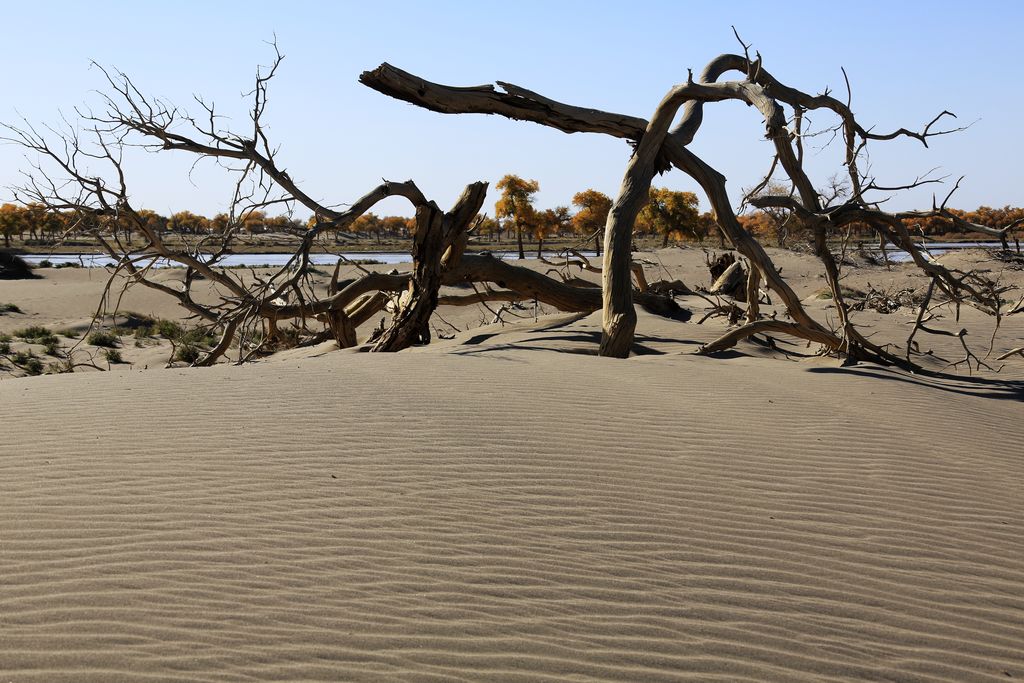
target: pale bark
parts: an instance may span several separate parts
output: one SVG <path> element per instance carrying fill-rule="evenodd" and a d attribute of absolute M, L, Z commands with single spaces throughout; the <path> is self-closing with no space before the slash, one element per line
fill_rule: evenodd
<path fill-rule="evenodd" d="M 642 140 L 649 123 L 641 118 L 562 104 L 515 85 L 499 82 L 504 92 L 499 92 L 492 86 L 455 88 L 430 82 L 384 63 L 375 70 L 361 74 L 360 82 L 383 93 L 441 113 L 479 113 L 498 114 L 513 119 L 532 121 L 570 133 L 583 132 L 602 133 L 632 141 Z M 720 226 L 735 248 L 759 271 L 769 289 L 776 292 L 792 318 L 836 349 L 842 347 L 842 340 L 812 319 L 806 312 L 796 294 L 782 278 L 761 245 L 738 223 L 727 192 L 723 176 L 686 148 L 698 128 L 702 109 L 695 104 L 684 113 L 681 124 L 663 139 L 659 157 L 655 161 L 656 170 L 662 170 L 669 162 L 695 179 L 707 195 Z M 759 95 L 752 83 L 698 84 L 688 83 L 690 96 L 703 100 L 740 99 L 749 103 Z M 735 59 L 718 58 L 721 65 L 704 70 L 710 81 L 734 66 Z"/>
<path fill-rule="evenodd" d="M 757 60 L 737 55 L 722 55 L 708 64 L 697 85 L 691 81 L 672 90 L 675 96 L 688 101 L 681 121 L 656 149 L 653 164 L 657 172 L 674 165 L 697 181 L 707 195 L 722 232 L 751 265 L 747 315 L 749 323 L 704 348 L 705 352 L 725 348 L 765 328 L 785 332 L 820 343 L 831 351 L 840 351 L 856 358 L 903 363 L 883 349 L 867 341 L 851 324 L 838 282 L 839 270 L 825 242 L 826 223 L 834 224 L 834 206 L 826 212 L 802 167 L 802 146 L 795 151 L 780 102 L 792 107 L 798 120 L 804 110 L 825 108 L 839 116 L 853 196 L 849 204 L 863 211 L 869 208 L 862 195 L 874 186 L 864 185 L 856 162 L 867 140 L 887 140 L 902 136 L 914 138 L 927 145 L 929 138 L 951 132 L 931 130 L 947 111 L 934 118 L 920 133 L 902 129 L 882 135 L 859 126 L 848 106 L 827 95 L 811 96 L 778 82 Z M 757 108 L 764 117 L 767 137 L 775 143 L 777 158 L 799 192 L 800 206 L 815 227 L 816 249 L 841 318 L 838 333 L 825 327 L 810 316 L 759 243 L 738 223 L 726 190 L 724 177 L 687 148 L 701 125 L 704 103 L 726 99 L 740 100 Z M 386 94 L 441 113 L 485 113 L 534 122 L 566 132 L 603 133 L 635 142 L 638 150 L 645 144 L 651 123 L 639 118 L 563 104 L 509 83 L 458 89 L 430 82 L 385 64 L 361 75 L 360 82 Z M 623 312 L 629 305 L 621 288 L 611 287 L 626 267 L 616 261 L 617 268 L 605 268 L 606 296 L 610 301 L 602 350 L 621 356 L 630 322 Z M 987 294 L 969 278 L 952 277 L 923 265 L 910 239 L 904 239 L 889 213 L 870 222 L 881 234 L 912 253 L 915 262 L 954 292 L 963 292 L 985 303 Z M 758 326 L 757 292 L 760 280 L 768 291 L 775 292 L 793 322 L 782 326 Z M 646 170 L 634 156 L 620 195 L 620 217 L 609 216 L 608 228 L 628 223 L 627 201 Z M 745 80 L 715 83 L 727 71 L 742 72 Z M 992 232 L 1004 241 L 1014 225 Z M 615 229 L 606 230 L 606 246 L 614 244 Z M 611 330 L 616 344 L 606 344 Z"/>

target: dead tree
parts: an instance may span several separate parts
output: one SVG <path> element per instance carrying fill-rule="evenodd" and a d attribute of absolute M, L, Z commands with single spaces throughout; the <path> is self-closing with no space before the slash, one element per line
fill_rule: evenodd
<path fill-rule="evenodd" d="M 398 298 L 392 325 L 376 340 L 372 350 L 392 351 L 429 340 L 427 321 L 439 301 L 454 305 L 534 299 L 565 311 L 603 311 L 602 355 L 625 358 L 632 347 L 636 321 L 634 302 L 665 315 L 679 313 L 672 298 L 638 278 L 639 291 L 629 281 L 636 268 L 629 251 L 634 219 L 646 200 L 653 175 L 676 167 L 694 179 L 706 194 L 722 231 L 747 264 L 744 292 L 747 305 L 736 326 L 700 350 L 710 355 L 755 335 L 785 334 L 820 344 L 824 351 L 857 359 L 913 366 L 909 347 L 902 357 L 864 337 L 850 319 L 851 308 L 839 285 L 841 264 L 830 251 L 828 237 L 852 223 L 867 225 L 883 240 L 906 250 L 933 285 L 922 311 L 938 303 L 969 304 L 1000 317 L 1003 291 L 980 273 L 956 271 L 928 259 L 912 239 L 903 221 L 939 215 L 965 228 L 997 236 L 1004 243 L 1016 224 L 996 229 L 966 223 L 937 201 L 929 211 L 892 213 L 882 211 L 876 196 L 934 181 L 922 178 L 902 186 L 884 187 L 859 169 L 868 143 L 906 137 L 927 145 L 930 138 L 957 130 L 932 130 L 950 112 L 943 112 L 917 133 L 903 128 L 883 135 L 861 125 L 845 103 L 827 94 L 810 95 L 777 81 L 744 47 L 744 55 L 725 54 L 712 60 L 700 75 L 670 89 L 649 120 L 560 103 L 515 85 L 451 87 L 430 82 L 385 64 L 360 76 L 363 83 L 387 95 L 442 113 L 487 113 L 538 123 L 567 132 L 601 133 L 628 140 L 634 148 L 605 228 L 601 288 L 556 279 L 485 256 L 464 255 L 466 229 L 483 203 L 485 184 L 472 183 L 452 209 L 445 214 L 410 181 L 383 183 L 341 211 L 305 193 L 280 164 L 263 122 L 269 85 L 283 59 L 278 52 L 270 68 L 257 72 L 250 113 L 251 127 L 243 133 L 220 129 L 214 107 L 198 99 L 203 115 L 197 118 L 160 100 L 147 97 L 123 73 L 104 71 L 109 87 L 102 114 L 90 114 L 53 143 L 30 124 L 8 128 L 9 137 L 37 153 L 48 164 L 30 175 L 18 198 L 79 216 L 78 229 L 92 231 L 117 264 L 111 277 L 124 273 L 130 282 L 163 291 L 221 335 L 220 341 L 197 363 L 208 364 L 235 347 L 241 360 L 282 345 L 335 339 L 341 347 L 357 344 L 355 330 Z M 838 314 L 838 323 L 822 323 L 809 314 L 758 241 L 738 222 L 722 175 L 688 148 L 701 126 L 705 105 L 726 100 L 742 101 L 759 112 L 776 153 L 761 189 L 779 168 L 793 192 L 748 197 L 750 205 L 788 210 L 809 230 Z M 129 143 L 157 152 L 178 151 L 216 160 L 238 174 L 227 228 L 221 234 L 200 236 L 183 248 L 169 246 L 131 205 L 121 155 Z M 413 250 L 414 271 L 396 275 L 368 272 L 350 282 L 338 282 L 338 268 L 325 296 L 311 281 L 311 249 L 327 234 L 339 234 L 383 198 L 404 196 L 416 210 L 418 229 Z M 219 265 L 238 240 L 246 214 L 272 205 L 303 206 L 317 217 L 286 265 L 270 276 L 245 279 Z M 818 194 L 804 169 L 805 113 L 820 109 L 837 118 L 833 131 L 844 147 L 849 190 L 844 196 Z M 169 261 L 186 269 L 180 289 L 151 277 L 157 260 Z M 761 287 L 776 296 L 789 320 L 763 317 L 759 309 Z M 98 231 L 107 223 L 142 235 L 142 246 L 121 243 L 118 230 L 106 239 Z M 441 285 L 483 283 L 475 295 L 438 297 Z M 193 294 L 198 280 L 212 284 L 219 300 L 211 303 Z M 287 338 L 278 323 L 291 321 L 294 338 Z M 98 177 L 87 165 L 106 164 L 106 174 Z M 728 73 L 738 73 L 737 80 L 719 80 Z"/>
<path fill-rule="evenodd" d="M 591 132 L 626 139 L 634 146 L 621 189 L 606 225 L 603 282 L 604 324 L 601 353 L 620 357 L 629 354 L 634 326 L 629 278 L 628 237 L 653 174 L 675 167 L 693 178 L 702 188 L 727 239 L 750 264 L 747 286 L 748 309 L 745 323 L 701 348 L 702 353 L 716 353 L 756 334 L 783 333 L 820 344 L 826 350 L 860 360 L 914 365 L 865 338 L 851 322 L 839 284 L 840 269 L 827 244 L 829 233 L 855 221 L 869 225 L 882 238 L 904 249 L 951 302 L 971 301 L 981 309 L 999 316 L 999 292 L 979 274 L 959 272 L 927 260 L 908 233 L 902 219 L 942 216 L 970 230 L 996 236 L 1004 243 L 1014 224 L 998 230 L 965 222 L 946 209 L 947 200 L 928 211 L 891 214 L 880 210 L 876 194 L 915 187 L 933 180 L 920 179 L 901 187 L 884 187 L 861 171 L 859 163 L 869 142 L 908 137 L 927 145 L 930 138 L 962 129 L 933 129 L 940 120 L 953 114 L 944 111 L 918 132 L 902 128 L 883 135 L 861 125 L 846 104 L 827 94 L 810 95 L 780 82 L 764 68 L 760 55 L 752 59 L 744 45 L 744 55 L 724 54 L 710 61 L 696 81 L 692 75 L 669 91 L 650 120 L 561 103 L 516 85 L 498 81 L 497 86 L 453 87 L 434 83 L 387 64 L 362 74 L 359 81 L 381 93 L 442 114 L 481 113 L 534 122 L 568 133 Z M 796 192 L 783 196 L 761 196 L 749 200 L 754 206 L 789 208 L 812 231 L 816 256 L 820 259 L 838 312 L 839 325 L 829 327 L 812 318 L 760 244 L 736 219 L 723 176 L 687 147 L 701 128 L 705 104 L 736 99 L 756 109 L 764 119 L 766 137 L 774 143 L 775 155 L 768 177 L 758 187 L 766 187 L 775 169 L 780 168 Z M 828 202 L 816 191 L 804 169 L 805 112 L 824 109 L 839 120 L 832 130 L 843 143 L 850 190 L 847 197 L 832 196 Z M 790 321 L 760 318 L 757 292 L 761 283 L 778 296 Z M 730 71 L 739 74 L 739 80 L 718 82 Z M 678 109 L 684 109 L 679 123 L 669 129 Z"/>
<path fill-rule="evenodd" d="M 414 270 L 409 280 L 407 301 L 396 315 L 391 327 L 374 345 L 373 351 L 398 351 L 415 344 L 425 344 L 430 342 L 429 320 L 437 306 L 443 273 L 460 260 L 465 244 L 465 230 L 483 203 L 486 193 L 487 183 L 470 184 L 452 212 L 445 214 L 432 202 L 417 207 L 417 225 L 412 250 Z"/>
<path fill-rule="evenodd" d="M 243 133 L 218 128 L 220 118 L 213 106 L 197 98 L 203 114 L 198 118 L 163 101 L 144 95 L 124 73 L 102 69 L 109 89 L 103 96 L 104 111 L 84 114 L 79 124 L 61 132 L 45 127 L 46 134 L 28 122 L 7 128 L 6 139 L 22 145 L 43 159 L 15 192 L 20 201 L 78 217 L 68 232 L 89 232 L 118 264 L 111 271 L 108 290 L 119 274 L 128 277 L 126 286 L 143 285 L 175 298 L 192 316 L 219 334 L 220 340 L 194 364 L 210 365 L 234 347 L 240 361 L 283 346 L 335 339 L 342 348 L 357 344 L 356 328 L 376 316 L 395 298 L 399 301 L 391 326 L 372 344 L 371 351 L 395 351 L 430 340 L 428 321 L 438 303 L 441 285 L 481 283 L 485 290 L 472 297 L 445 297 L 446 305 L 469 305 L 489 301 L 538 301 L 568 312 L 590 312 L 601 308 L 600 291 L 588 286 L 574 286 L 491 257 L 464 255 L 468 230 L 485 200 L 487 183 L 471 183 L 450 211 L 444 212 L 425 197 L 413 181 L 384 182 L 341 211 L 305 193 L 281 165 L 264 126 L 268 87 L 284 57 L 275 49 L 275 58 L 270 68 L 257 71 L 250 111 L 251 128 Z M 217 161 L 237 174 L 227 228 L 220 234 L 200 235 L 183 247 L 168 245 L 160 230 L 145 220 L 131 201 L 122 155 L 126 145 L 141 146 L 154 153 L 182 152 Z M 326 295 L 314 287 L 310 252 L 323 236 L 340 234 L 382 199 L 399 196 L 408 200 L 417 214 L 411 273 L 391 275 L 366 271 L 356 280 L 339 283 L 337 267 Z M 315 220 L 286 264 L 266 278 L 255 273 L 248 280 L 220 264 L 241 238 L 241 227 L 247 214 L 274 205 L 301 206 L 313 212 Z M 674 315 L 680 310 L 669 295 L 642 293 L 639 301 L 654 311 Z M 152 276 L 159 261 L 185 268 L 181 287 L 171 286 Z M 216 292 L 216 302 L 196 295 L 196 282 L 207 282 Z M 127 245 L 119 237 L 129 228 L 143 239 Z M 291 320 L 293 334 L 286 336 L 280 324 Z M 102 228 L 119 226 L 104 237 Z M 106 169 L 98 176 L 95 167 L 102 164 Z"/>

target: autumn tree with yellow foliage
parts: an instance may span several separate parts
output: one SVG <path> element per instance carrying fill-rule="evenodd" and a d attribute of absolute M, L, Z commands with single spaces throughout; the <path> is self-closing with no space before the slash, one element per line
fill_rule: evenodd
<path fill-rule="evenodd" d="M 586 238 L 593 236 L 595 241 L 595 252 L 600 255 L 601 236 L 603 232 L 612 203 L 611 198 L 601 192 L 591 189 L 587 189 L 574 195 L 571 203 L 579 209 L 573 219 L 573 226 L 577 233 Z"/>
<path fill-rule="evenodd" d="M 526 180 L 510 173 L 497 182 L 496 188 L 503 193 L 496 203 L 495 208 L 496 215 L 500 218 L 507 218 L 512 220 L 516 234 L 519 259 L 525 259 L 525 255 L 523 243 L 523 230 L 532 224 L 535 219 L 534 196 L 539 190 L 539 183 L 535 180 Z"/>

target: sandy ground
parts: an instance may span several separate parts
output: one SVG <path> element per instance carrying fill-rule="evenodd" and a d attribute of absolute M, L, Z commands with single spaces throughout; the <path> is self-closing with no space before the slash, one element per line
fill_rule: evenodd
<path fill-rule="evenodd" d="M 1001 370 L 936 380 L 882 368 L 772 353 L 748 343 L 719 358 L 694 357 L 693 350 L 725 329 L 720 318 L 697 326 L 704 302 L 691 296 L 680 301 L 696 313 L 687 324 L 640 314 L 638 355 L 621 362 L 593 357 L 600 316 L 553 315 L 482 326 L 490 313 L 466 308 L 440 312 L 457 328 L 454 338 L 391 356 L 316 348 L 290 352 L 244 367 L 149 369 L 141 359 L 108 371 L 0 380 L 0 681 L 236 681 L 240 680 L 491 681 L 1004 681 L 1024 676 L 1024 359 L 1009 359 Z M 102 279 L 97 272 L 65 270 L 30 283 L 0 283 L 0 302 L 16 302 L 26 313 L 0 316 L 0 332 L 35 323 L 57 327 L 87 324 Z M 819 318 L 829 315 L 820 280 L 804 255 L 772 254 Z M 700 250 L 666 250 L 648 256 L 691 285 L 707 284 Z M 906 269 L 860 268 L 848 275 L 846 286 L 897 288 L 918 282 Z M 858 314 L 880 338 L 903 340 L 914 312 Z M 945 330 L 969 326 L 984 357 L 991 330 L 973 309 L 936 323 Z M 157 295 L 133 289 L 123 308 L 162 317 L 181 315 Z M 1024 340 L 1024 314 L 1006 318 L 993 343 L 994 355 Z M 956 339 L 936 337 L 937 355 L 956 360 Z M 965 264 L 997 268 L 978 254 L 961 254 Z M 1021 283 L 1021 271 L 1007 271 L 1003 281 Z M 125 345 L 125 356 L 155 352 Z"/>
<path fill-rule="evenodd" d="M 10 334 L 30 326 L 41 326 L 57 333 L 61 348 L 58 356 L 47 355 L 42 345 L 13 337 L 11 350 L 34 353 L 45 367 L 56 366 L 68 357 L 84 365 L 76 370 L 88 372 L 92 363 L 112 372 L 166 367 L 172 360 L 173 346 L 162 337 L 123 334 L 116 348 L 124 363 L 112 364 L 105 358 L 105 349 L 88 344 L 88 332 L 126 324 L 125 313 L 176 321 L 187 328 L 198 324 L 171 297 L 137 285 L 124 292 L 120 279 L 109 286 L 107 272 L 101 269 L 63 268 L 37 270 L 43 279 L 24 281 L 0 281 L 0 310 L 5 303 L 17 304 L 22 313 L 0 313 L 0 334 Z M 992 359 L 1021 344 L 1024 339 L 1024 313 L 1004 318 L 998 331 L 990 317 L 964 306 L 959 322 L 949 310 L 931 326 L 953 332 L 968 328 L 970 347 L 982 358 Z M 830 299 L 821 297 L 827 286 L 814 258 L 808 255 L 770 248 L 771 257 L 811 312 L 822 321 L 834 323 L 835 315 Z M 693 289 L 711 285 L 705 262 L 708 255 L 721 254 L 720 249 L 672 248 L 641 253 L 649 281 L 681 279 Z M 713 340 L 727 329 L 723 317 L 680 328 L 650 316 L 638 332 L 651 334 L 646 344 L 660 351 L 692 352 L 702 343 Z M 844 271 L 843 285 L 863 293 L 872 289 L 890 292 L 911 288 L 921 295 L 927 283 L 909 264 L 888 268 L 861 263 Z M 889 315 L 869 310 L 852 314 L 874 341 L 904 345 L 917 311 L 906 306 Z M 437 338 L 471 332 L 492 322 L 499 304 L 487 306 L 441 307 L 433 323 Z M 1003 295 L 1013 303 L 1024 293 L 1024 270 L 1008 268 L 981 251 L 965 251 L 942 256 L 943 263 L 963 269 L 981 269 L 1018 289 Z M 917 357 L 918 362 L 932 371 L 948 370 L 950 363 L 965 358 L 957 339 L 920 334 L 916 340 L 939 354 L 938 358 Z M 506 323 L 528 323 L 558 311 L 542 306 L 501 315 Z M 156 270 L 155 281 L 175 288 L 182 281 L 182 269 Z M 694 312 L 694 323 L 702 318 L 708 302 L 698 297 L 682 297 L 679 303 Z M 214 301 L 217 295 L 200 281 L 193 290 L 199 300 Z M 1024 361 L 1019 357 L 1008 363 L 989 362 L 991 368 L 1013 373 Z M 577 269 L 563 270 L 569 275 L 599 282 L 599 275 Z M 362 273 L 355 267 L 344 267 L 339 278 L 356 278 Z M 26 374 L 10 367 L 0 370 L 0 380 Z M 361 341 L 379 322 L 377 317 L 358 330 Z M 315 280 L 325 288 L 331 268 L 324 267 Z M 552 266 L 529 260 L 522 263 L 542 271 L 552 271 Z M 783 348 L 805 354 L 804 345 L 783 342 Z M 252 277 L 248 268 L 231 271 L 244 280 Z M 379 265 L 364 268 L 387 272 L 397 266 Z M 255 272 L 264 278 L 277 270 L 260 268 Z M 472 291 L 446 288 L 443 293 L 464 294 Z M 102 301 L 105 317 L 93 321 Z M 498 332 L 512 332 L 512 325 L 500 325 Z M 237 360 L 237 352 L 224 360 Z M 951 370 L 966 372 L 965 365 Z M 752 346 L 743 351 L 757 353 Z M 768 313 L 772 306 L 761 306 Z"/>

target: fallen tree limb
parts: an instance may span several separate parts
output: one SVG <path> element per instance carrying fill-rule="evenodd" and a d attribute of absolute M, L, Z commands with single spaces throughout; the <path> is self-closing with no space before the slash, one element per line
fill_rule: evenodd
<path fill-rule="evenodd" d="M 839 267 L 827 246 L 827 234 L 835 225 L 836 207 L 825 207 L 804 171 L 801 130 L 803 111 L 827 108 L 841 119 L 836 128 L 845 147 L 845 163 L 853 193 L 848 206 L 862 212 L 874 212 L 868 223 L 884 239 L 910 251 L 916 264 L 941 283 L 943 290 L 958 302 L 965 296 L 982 304 L 991 303 L 992 291 L 973 279 L 927 266 L 902 227 L 901 215 L 884 214 L 864 199 L 864 193 L 880 187 L 862 177 L 857 162 L 868 141 L 910 137 L 927 145 L 929 138 L 955 131 L 933 129 L 937 121 L 951 113 L 943 112 L 917 133 L 904 128 L 882 135 L 859 125 L 848 105 L 826 95 L 812 96 L 781 83 L 764 69 L 760 58 L 727 54 L 710 61 L 696 83 L 691 77 L 670 92 L 651 120 L 565 104 L 509 83 L 460 88 L 434 83 L 385 63 L 360 75 L 360 82 L 380 92 L 430 110 L 447 114 L 481 113 L 534 122 L 569 133 L 590 132 L 626 139 L 635 147 L 617 205 L 609 217 L 605 235 L 606 255 L 602 275 L 606 300 L 602 349 L 614 355 L 623 355 L 631 325 L 627 291 L 621 284 L 628 276 L 624 257 L 614 261 L 606 249 L 622 240 L 650 171 L 661 172 L 674 165 L 699 183 L 708 198 L 722 232 L 751 265 L 744 292 L 749 300 L 746 326 L 727 333 L 707 348 L 728 346 L 749 335 L 759 316 L 759 284 L 777 295 L 793 323 L 770 322 L 771 329 L 822 344 L 829 351 L 843 353 L 857 359 L 913 366 L 866 339 L 851 322 L 841 288 Z M 705 104 L 728 99 L 739 100 L 756 108 L 764 117 L 766 137 L 775 143 L 775 161 L 789 176 L 798 196 L 787 198 L 811 224 L 815 237 L 815 253 L 822 262 L 839 318 L 839 329 L 830 329 L 812 318 L 756 239 L 738 222 L 727 193 L 724 177 L 687 148 L 701 126 Z M 666 134 L 662 119 L 683 102 L 686 106 L 679 125 Z M 742 74 L 743 80 L 716 82 L 730 70 Z M 788 127 L 783 103 L 792 108 L 795 132 Z M 1003 241 L 1015 225 L 993 232 Z M 934 208 L 933 213 L 945 212 L 944 206 Z"/>

